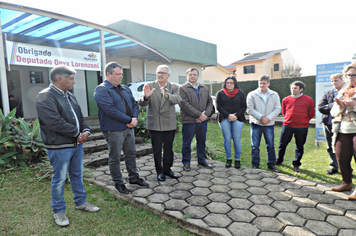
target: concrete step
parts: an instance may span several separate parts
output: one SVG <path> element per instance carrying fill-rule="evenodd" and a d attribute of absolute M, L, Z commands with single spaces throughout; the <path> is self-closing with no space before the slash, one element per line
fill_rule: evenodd
<path fill-rule="evenodd" d="M 94 133 L 90 135 L 88 139 L 91 140 L 84 143 L 83 146 L 84 153 L 93 153 L 98 152 L 103 150 L 107 150 L 107 144 L 102 133 Z M 142 143 L 146 140 L 142 137 L 136 137 L 135 140 L 135 144 Z"/>
<path fill-rule="evenodd" d="M 91 153 L 88 153 L 83 156 L 83 164 L 86 166 L 97 167 L 105 165 L 108 165 L 108 159 L 109 151 L 107 149 Z M 135 145 L 136 147 L 137 157 L 144 156 L 153 153 L 153 151 L 151 143 L 147 143 L 141 142 Z M 124 159 L 124 154 L 125 153 L 121 152 L 121 159 L 119 160 L 123 161 Z M 106 140 L 100 140 L 105 142 L 106 145 Z"/>

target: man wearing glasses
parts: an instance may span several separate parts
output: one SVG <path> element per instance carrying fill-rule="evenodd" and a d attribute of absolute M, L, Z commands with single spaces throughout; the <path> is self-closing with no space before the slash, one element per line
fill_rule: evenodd
<path fill-rule="evenodd" d="M 334 98 L 336 98 L 340 89 L 344 86 L 344 82 L 342 78 L 343 74 L 333 74 L 330 79 L 333 86 L 335 88 L 325 93 L 321 100 L 319 101 L 318 108 L 319 112 L 322 113 L 322 121 L 323 125 L 324 133 L 327 143 L 327 151 L 329 155 L 330 159 L 330 168 L 325 172 L 330 175 L 334 174 L 338 172 L 338 163 L 335 154 L 332 149 L 332 121 L 333 117 L 331 116 L 330 111 L 333 106 L 334 102 Z"/>
<path fill-rule="evenodd" d="M 279 172 L 279 170 L 275 167 L 276 157 L 274 145 L 274 130 L 275 118 L 279 115 L 281 111 L 280 98 L 276 92 L 269 89 L 270 81 L 270 77 L 266 75 L 262 75 L 258 81 L 259 87 L 255 90 L 250 92 L 247 97 L 247 112 L 249 116 L 251 139 L 251 147 L 252 165 L 253 169 L 258 169 L 260 164 L 260 142 L 263 133 L 265 141 L 267 150 L 268 161 L 267 164 L 268 168 L 275 172 Z"/>
<path fill-rule="evenodd" d="M 171 72 L 170 68 L 166 65 L 159 65 L 156 70 L 157 80 L 146 84 L 143 89 L 144 93 L 139 99 L 138 102 L 140 106 L 147 106 L 147 116 L 146 127 L 149 131 L 154 155 L 155 166 L 157 174 L 158 181 L 165 181 L 167 176 L 177 179 L 179 176 L 172 172 L 171 168 L 173 164 L 174 155 L 173 154 L 173 142 L 177 125 L 175 107 L 181 100 L 181 98 L 178 93 L 179 85 L 168 82 Z M 163 147 L 163 166 L 162 163 L 162 145 Z"/>

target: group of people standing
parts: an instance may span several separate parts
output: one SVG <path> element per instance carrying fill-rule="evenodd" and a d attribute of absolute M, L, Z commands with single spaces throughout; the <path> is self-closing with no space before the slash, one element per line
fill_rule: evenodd
<path fill-rule="evenodd" d="M 328 174 L 336 174 L 340 169 L 343 181 L 341 185 L 330 188 L 334 191 L 350 191 L 353 189 L 352 182 L 352 173 L 353 171 L 351 165 L 352 157 L 356 160 L 356 107 L 356 62 L 345 67 L 342 74 L 333 74 L 330 79 L 334 88 L 324 94 L 318 105 L 318 110 L 323 114 L 322 119 L 324 131 L 328 146 L 327 149 L 330 159 L 330 167 L 327 171 Z M 356 200 L 356 188 L 348 198 L 351 200 Z"/>
<path fill-rule="evenodd" d="M 198 83 L 199 69 L 189 68 L 186 73 L 187 82 L 180 86 L 168 81 L 172 70 L 166 65 L 159 65 L 156 70 L 157 81 L 145 84 L 142 96 L 136 101 L 128 87 L 121 84 L 123 76 L 123 67 L 114 61 L 105 66 L 106 80 L 95 88 L 94 97 L 99 109 L 98 115 L 102 132 L 107 142 L 109 153 L 109 170 L 116 189 L 124 195 L 132 191 L 126 188 L 120 168 L 121 150 L 124 154 L 129 183 L 143 187 L 150 186 L 139 175 L 136 165 L 136 154 L 134 130 L 137 124 L 138 106 L 147 106 L 147 117 L 146 126 L 150 134 L 157 177 L 157 181 L 165 181 L 167 176 L 176 179 L 180 177 L 171 170 L 174 161 L 173 144 L 177 124 L 175 107 L 178 103 L 181 109 L 182 131 L 182 162 L 184 171 L 191 171 L 191 143 L 195 135 L 198 166 L 205 168 L 213 167 L 206 161 L 205 150 L 208 117 L 215 112 L 213 101 L 208 88 L 204 84 Z M 241 90 L 235 77 L 231 76 L 225 79 L 222 90 L 218 91 L 216 98 L 216 108 L 218 112 L 218 121 L 223 134 L 227 169 L 232 166 L 232 158 L 231 140 L 234 144 L 234 168 L 241 168 L 241 136 L 246 110 L 249 115 L 251 142 L 252 167 L 258 170 L 260 163 L 260 142 L 263 133 L 266 144 L 268 160 L 267 167 L 275 172 L 279 172 L 275 165 L 283 164 L 286 148 L 294 135 L 296 143 L 295 158 L 293 162 L 295 172 L 299 172 L 310 121 L 315 115 L 314 102 L 312 98 L 303 94 L 306 86 L 300 80 L 290 84 L 291 95 L 284 98 L 280 105 L 280 97 L 276 92 L 269 89 L 270 78 L 264 74 L 258 81 L 258 88 L 247 95 Z M 41 133 L 53 171 L 51 187 L 53 218 L 58 226 L 69 226 L 69 220 L 65 214 L 66 206 L 63 196 L 67 172 L 69 175 L 76 209 L 95 213 L 99 208 L 87 202 L 82 178 L 83 172 L 83 145 L 91 133 L 75 97 L 70 91 L 75 83 L 75 70 L 67 66 L 57 66 L 52 69 L 50 76 L 52 83 L 49 87 L 41 91 L 36 98 L 36 107 L 41 129 Z M 340 169 L 344 182 L 339 186 L 331 189 L 335 191 L 350 191 L 352 187 L 352 177 L 351 160 L 356 154 L 356 96 L 356 63 L 345 68 L 345 76 L 351 81 L 341 89 L 342 76 L 335 76 L 331 79 L 335 89 L 326 93 L 318 107 L 325 116 L 323 120 L 331 160 L 329 174 L 336 173 Z M 282 110 L 284 120 L 278 150 L 278 158 L 276 158 L 274 143 L 274 128 L 275 120 Z M 356 190 L 348 197 L 356 201 Z M 334 139 L 331 138 L 331 127 L 333 127 Z M 332 150 L 335 143 L 335 156 Z"/>
<path fill-rule="evenodd" d="M 228 77 L 224 82 L 222 90 L 217 93 L 216 100 L 217 109 L 219 112 L 218 119 L 224 138 L 224 145 L 226 157 L 226 168 L 232 167 L 231 140 L 233 140 L 235 152 L 234 156 L 235 162 L 235 168 L 240 168 L 241 144 L 241 136 L 243 124 L 245 118 L 244 113 L 246 110 L 249 115 L 251 143 L 252 168 L 258 169 L 260 164 L 260 144 L 263 133 L 267 150 L 267 155 L 268 159 L 267 164 L 268 168 L 275 172 L 279 172 L 275 165 L 281 165 L 284 160 L 286 148 L 294 135 L 296 142 L 295 160 L 293 162 L 294 172 L 300 172 L 299 168 L 304 151 L 304 146 L 307 136 L 309 121 L 314 117 L 315 113 L 314 102 L 312 98 L 303 94 L 306 85 L 300 81 L 296 81 L 290 84 L 291 95 L 284 98 L 281 106 L 279 94 L 270 89 L 270 78 L 266 75 L 262 75 L 258 81 L 258 88 L 250 92 L 246 98 L 245 94 L 239 87 L 236 78 L 232 76 Z M 278 159 L 276 156 L 274 145 L 274 128 L 275 120 L 282 110 L 284 120 L 278 150 Z"/>

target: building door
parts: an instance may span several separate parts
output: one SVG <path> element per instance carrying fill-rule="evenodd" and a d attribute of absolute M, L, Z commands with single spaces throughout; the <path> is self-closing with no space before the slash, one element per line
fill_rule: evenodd
<path fill-rule="evenodd" d="M 98 71 L 85 71 L 86 83 L 87 90 L 88 108 L 88 115 L 90 116 L 94 116 L 98 115 L 98 108 L 93 96 L 95 88 L 101 83 L 102 83 L 102 77 Z"/>

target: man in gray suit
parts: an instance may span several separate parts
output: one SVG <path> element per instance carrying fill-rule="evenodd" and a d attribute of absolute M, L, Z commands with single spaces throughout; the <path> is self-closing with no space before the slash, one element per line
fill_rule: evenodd
<path fill-rule="evenodd" d="M 156 71 L 157 80 L 153 82 L 147 83 L 144 87 L 144 93 L 138 101 L 140 106 L 147 106 L 147 118 L 146 127 L 150 133 L 154 156 L 155 166 L 157 174 L 157 179 L 160 181 L 165 181 L 167 175 L 173 178 L 178 178 L 179 176 L 172 172 L 171 168 L 173 164 L 173 144 L 177 123 L 176 118 L 175 105 L 180 103 L 181 99 L 178 93 L 179 85 L 168 82 L 171 72 L 170 68 L 166 65 L 159 65 Z M 162 143 L 163 145 L 163 167 L 162 164 Z"/>

